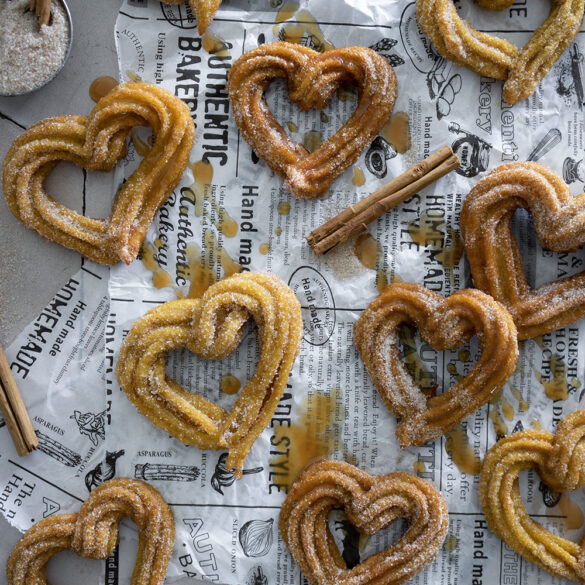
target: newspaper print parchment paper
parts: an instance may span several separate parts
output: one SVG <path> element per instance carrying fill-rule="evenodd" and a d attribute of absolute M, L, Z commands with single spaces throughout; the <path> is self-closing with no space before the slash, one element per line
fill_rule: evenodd
<path fill-rule="evenodd" d="M 110 308 L 105 327 L 105 393 L 90 406 L 84 395 L 79 412 L 106 410 L 105 442 L 100 440 L 101 471 L 115 469 L 116 475 L 143 478 L 159 488 L 177 515 L 177 539 L 168 581 L 180 576 L 229 584 L 276 585 L 303 582 L 277 531 L 279 508 L 296 474 L 314 457 L 330 456 L 350 461 L 373 473 L 408 470 L 435 482 L 449 502 L 450 532 L 437 560 L 411 582 L 436 584 L 561 583 L 516 555 L 489 531 L 480 509 L 477 494 L 479 464 L 485 452 L 499 438 L 523 428 L 555 428 L 561 417 L 583 405 L 583 322 L 521 344 L 519 366 L 500 396 L 446 436 L 422 447 L 400 450 L 394 437 L 395 421 L 376 394 L 352 342 L 352 324 L 384 284 L 398 280 L 419 282 L 444 295 L 472 285 L 457 221 L 466 192 L 489 170 L 504 162 L 535 159 L 562 174 L 575 194 L 584 190 L 583 37 L 579 35 L 531 98 L 510 109 L 502 100 L 501 82 L 480 77 L 441 58 L 417 28 L 414 3 L 350 0 L 327 2 L 225 1 L 205 38 L 198 37 L 194 17 L 185 5 L 166 6 L 152 0 L 125 0 L 116 25 L 121 79 L 157 83 L 188 102 L 197 130 L 190 168 L 151 226 L 139 261 L 111 269 L 109 283 Z M 157 304 L 190 294 L 199 296 L 208 284 L 238 270 L 272 270 L 290 284 L 303 307 L 304 340 L 287 389 L 270 423 L 247 457 L 244 477 L 238 483 L 226 468 L 224 454 L 183 446 L 140 416 L 116 384 L 113 368 L 119 348 L 132 323 Z M 317 48 L 366 45 L 382 53 L 395 68 L 400 89 L 392 123 L 320 201 L 296 201 L 240 137 L 231 112 L 225 85 L 231 64 L 246 50 L 281 38 Z M 450 144 L 464 162 L 461 168 L 370 225 L 369 235 L 324 258 L 316 258 L 303 240 L 312 229 L 444 144 Z M 234 401 L 233 391 L 248 378 L 257 361 L 255 334 L 251 327 L 235 354 L 221 362 L 203 362 L 183 350 L 169 354 L 168 372 L 179 382 L 228 408 Z M 287 99 L 284 84 L 274 83 L 267 92 L 269 106 L 293 138 L 310 147 L 329 137 L 352 112 L 356 96 L 345 87 L 323 112 L 300 113 Z M 421 342 L 415 331 L 405 329 L 402 335 L 404 357 L 419 385 L 440 392 L 470 370 L 479 352 L 475 341 L 455 352 L 436 352 Z M 528 510 L 546 526 L 573 539 L 583 538 L 585 497 L 579 492 L 560 497 L 542 485 L 536 473 L 522 476 L 522 491 Z M 583 252 L 556 254 L 541 250 L 528 214 L 518 213 L 514 221 L 529 281 L 536 285 L 583 270 Z M 548 10 L 547 1 L 518 2 L 502 13 L 488 13 L 469 3 L 459 8 L 480 30 L 496 32 L 522 46 Z M 355 563 L 391 542 L 404 528 L 398 523 L 368 540 L 360 537 L 339 512 L 332 515 L 331 526 L 347 563 Z M 141 152 L 148 148 L 148 133 L 137 131 L 117 172 L 117 185 L 131 173 Z M 43 508 L 38 497 L 27 500 L 8 520 L 24 530 Z M 56 420 L 74 422 L 58 401 L 65 391 L 53 384 L 47 394 Z M 46 471 L 56 485 L 63 485 L 62 468 L 52 464 Z M 7 487 L 14 471 L 4 463 L 2 485 Z M 44 454 L 36 454 L 27 463 L 37 470 Z M 109 578 L 115 578 L 118 561 L 111 560 Z M 56 441 L 56 429 L 40 430 Z M 76 505 L 74 499 L 61 503 L 62 510 Z M 82 478 L 81 463 L 71 471 Z M 408 121 L 410 141 L 403 134 Z M 63 365 L 64 354 L 53 360 Z"/>

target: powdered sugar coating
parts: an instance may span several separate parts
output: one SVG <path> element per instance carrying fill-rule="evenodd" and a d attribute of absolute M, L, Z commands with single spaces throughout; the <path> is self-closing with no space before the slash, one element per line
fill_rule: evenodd
<path fill-rule="evenodd" d="M 30 11 L 26 11 L 31 0 L 0 0 L 0 94 L 6 95 L 23 93 L 39 87 L 51 78 L 62 65 L 66 56 L 71 36 L 68 20 L 64 7 L 60 2 L 53 2 L 51 6 L 51 18 L 50 25 L 44 25 L 39 28 L 38 18 Z"/>
<path fill-rule="evenodd" d="M 5 157 L 2 170 L 3 188 L 10 210 L 24 225 L 51 240 L 79 252 L 91 260 L 104 264 L 116 264 L 120 259 L 128 263 L 134 260 L 153 217 L 178 183 L 188 163 L 194 136 L 194 127 L 188 107 L 178 98 L 154 84 L 129 83 L 118 86 L 101 99 L 87 118 L 80 116 L 57 116 L 37 123 L 16 139 Z M 148 126 L 153 129 L 154 141 L 152 148 L 117 194 L 109 220 L 87 218 L 61 205 L 43 190 L 43 181 L 59 160 L 68 160 L 88 170 L 110 170 L 125 153 L 127 134 L 136 126 Z"/>
<path fill-rule="evenodd" d="M 459 65 L 465 66 L 483 76 L 506 80 L 503 93 L 505 101 L 512 105 L 530 96 L 579 31 L 583 19 L 585 0 L 551 0 L 551 11 L 549 16 L 520 51 L 511 43 L 505 40 L 476 30 L 469 24 L 461 19 L 457 13 L 453 0 L 417 0 L 417 19 L 421 28 L 429 37 L 440 54 Z M 504 9 L 512 3 L 508 0 L 482 0 L 481 5 L 493 9 Z"/>
<path fill-rule="evenodd" d="M 243 273 L 220 281 L 208 289 L 201 299 L 183 299 L 158 306 L 134 324 L 121 349 L 116 371 L 118 381 L 136 408 L 154 424 L 183 442 L 204 449 L 226 449 L 230 452 L 226 463 L 227 469 L 235 469 L 239 477 L 246 456 L 254 442 L 267 425 L 284 391 L 292 367 L 300 348 L 303 328 L 299 302 L 290 288 L 277 276 L 266 273 Z M 257 323 L 260 357 L 256 371 L 240 391 L 233 409 L 229 413 L 216 404 L 182 387 L 165 373 L 166 353 L 171 350 L 186 347 L 195 354 L 205 359 L 221 359 L 234 351 L 240 343 L 245 323 L 251 318 Z"/>
<path fill-rule="evenodd" d="M 280 512 L 280 528 L 282 537 L 304 575 L 311 585 L 366 585 L 373 583 L 397 585 L 417 574 L 434 559 L 446 536 L 448 525 L 447 505 L 444 499 L 432 483 L 408 473 L 400 472 L 379 476 L 371 475 L 349 464 L 335 461 L 321 461 L 310 466 L 294 484 Z M 409 527 L 402 538 L 386 549 L 374 554 L 352 569 L 348 569 L 335 543 L 328 525 L 329 511 L 334 507 L 343 508 L 348 520 L 360 533 L 371 535 L 384 528 L 400 517 L 406 519 Z"/>
<path fill-rule="evenodd" d="M 129 517 L 136 524 L 139 534 L 139 541 L 136 565 L 130 585 L 162 585 L 165 579 L 168 563 L 174 547 L 174 518 L 170 509 L 156 489 L 140 480 L 120 478 L 108 481 L 97 487 L 82 506 L 79 513 L 55 515 L 41 521 L 31 527 L 19 542 L 7 561 L 6 569 L 8 585 L 30 585 L 34 583 L 45 583 L 45 568 L 51 557 L 64 550 L 72 550 L 81 557 L 95 559 L 107 559 L 113 551 L 118 541 L 118 526 L 123 517 Z"/>
<path fill-rule="evenodd" d="M 585 483 L 585 409 L 569 415 L 560 421 L 556 434 L 543 430 L 528 430 L 515 433 L 499 441 L 486 455 L 482 469 L 479 488 L 480 502 L 491 530 L 521 556 L 559 578 L 585 582 L 585 566 L 583 562 L 583 546 L 552 533 L 528 515 L 520 497 L 519 474 L 528 469 L 535 469 L 540 475 L 544 483 L 552 490 L 559 493 L 581 489 Z"/>
<path fill-rule="evenodd" d="M 395 283 L 386 288 L 367 308 L 354 326 L 354 340 L 370 376 L 387 407 L 400 419 L 396 433 L 402 447 L 423 444 L 442 435 L 491 399 L 502 387 L 514 371 L 518 355 L 517 332 L 511 316 L 505 307 L 483 292 L 472 289 L 461 290 L 445 299 L 421 285 L 409 283 Z M 422 339 L 437 350 L 454 349 L 466 343 L 473 334 L 477 334 L 482 350 L 481 357 L 467 375 L 445 393 L 428 398 L 416 384 L 406 368 L 399 350 L 397 330 L 402 323 L 413 323 L 420 331 Z"/>
<path fill-rule="evenodd" d="M 512 216 L 517 209 L 524 208 L 532 213 L 537 236 L 545 248 L 559 252 L 573 251 L 585 242 L 585 193 L 573 197 L 563 179 L 545 166 L 532 162 L 504 164 L 483 178 L 466 197 L 460 219 L 461 229 L 475 285 L 491 295 L 507 307 L 515 321 L 520 339 L 530 338 L 559 329 L 585 316 L 585 271 L 548 284 L 532 291 L 526 281 L 518 244 L 511 228 Z"/>
<path fill-rule="evenodd" d="M 397 84 L 394 72 L 388 61 L 371 49 L 360 47 L 348 47 L 319 53 L 309 48 L 286 42 L 275 42 L 266 44 L 246 53 L 234 63 L 229 75 L 229 93 L 236 122 L 243 136 L 259 157 L 265 160 L 270 168 L 285 179 L 285 188 L 299 198 L 314 198 L 327 191 L 331 183 L 355 162 L 380 131 L 391 114 L 397 95 Z M 289 98 L 302 110 L 324 108 L 341 83 L 350 83 L 357 86 L 359 98 L 356 110 L 344 126 L 312 153 L 291 139 L 267 108 L 263 93 L 273 80 L 287 78 Z"/>

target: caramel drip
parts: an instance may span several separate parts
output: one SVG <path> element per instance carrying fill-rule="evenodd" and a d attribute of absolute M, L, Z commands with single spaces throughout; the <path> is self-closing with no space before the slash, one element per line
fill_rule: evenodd
<path fill-rule="evenodd" d="M 461 472 L 471 475 L 478 475 L 481 468 L 481 462 L 479 458 L 474 452 L 468 441 L 467 434 L 463 426 L 459 424 L 446 433 L 446 440 L 445 447 L 447 452 L 455 464 Z"/>
<path fill-rule="evenodd" d="M 156 257 L 157 249 L 152 243 L 145 242 L 142 247 L 141 252 L 143 265 L 150 271 L 152 272 L 152 283 L 155 288 L 159 289 L 167 287 L 172 285 L 172 280 L 170 274 L 159 266 Z"/>
<path fill-rule="evenodd" d="M 191 298 L 201 298 L 207 289 L 218 281 L 218 279 L 214 264 L 219 263 L 223 271 L 223 278 L 226 278 L 242 271 L 241 265 L 234 261 L 229 255 L 225 249 L 219 246 L 217 239 L 213 230 L 207 230 L 204 239 L 204 252 L 195 244 L 191 244 L 187 246 L 186 253 L 189 264 L 187 275 L 190 281 L 190 285 L 188 295 Z"/>
<path fill-rule="evenodd" d="M 489 419 L 492 421 L 497 438 L 498 437 L 505 437 L 508 433 L 508 429 L 505 421 L 500 412 L 499 407 L 499 401 L 501 396 L 501 392 L 495 398 L 490 401 L 491 408 L 489 414 Z"/>
<path fill-rule="evenodd" d="M 521 412 L 525 412 L 528 408 L 528 404 L 519 389 L 512 385 L 510 385 L 511 392 L 514 397 L 518 402 L 518 410 Z"/>
<path fill-rule="evenodd" d="M 275 19 L 275 23 L 279 24 L 291 18 L 295 15 L 299 8 L 299 4 L 298 0 L 288 0 L 283 3 L 278 12 Z"/>
<path fill-rule="evenodd" d="M 456 364 L 452 363 L 448 363 L 446 368 L 448 372 L 449 373 L 454 376 L 458 382 L 464 379 L 464 376 L 458 372 L 458 370 Z"/>
<path fill-rule="evenodd" d="M 149 154 L 151 150 L 151 146 L 146 142 L 142 140 L 138 134 L 136 129 L 132 129 L 130 133 L 131 139 L 136 151 L 139 156 L 145 157 Z"/>
<path fill-rule="evenodd" d="M 142 80 L 141 76 L 134 72 L 130 70 L 126 70 L 126 74 L 129 80 L 135 83 L 140 83 L 143 81 Z"/>
<path fill-rule="evenodd" d="M 221 38 L 215 35 L 208 31 L 206 31 L 202 38 L 202 45 L 205 51 L 211 54 L 216 55 L 220 57 L 227 57 L 230 55 L 227 43 Z"/>
<path fill-rule="evenodd" d="M 309 131 L 303 135 L 302 144 L 310 154 L 319 148 L 323 142 L 323 137 L 321 133 L 316 131 Z"/>
<path fill-rule="evenodd" d="M 568 494 L 564 493 L 561 498 L 558 505 L 566 519 L 565 520 L 565 526 L 567 530 L 577 530 L 583 527 L 584 521 L 583 513 L 579 506 L 570 498 Z"/>
<path fill-rule="evenodd" d="M 409 115 L 405 112 L 396 112 L 388 121 L 382 129 L 381 134 L 387 142 L 389 142 L 399 154 L 404 154 L 412 147 L 409 120 Z"/>
<path fill-rule="evenodd" d="M 277 210 L 280 215 L 287 215 L 290 213 L 291 207 L 290 203 L 287 201 L 280 201 L 278 205 Z"/>
<path fill-rule="evenodd" d="M 226 209 L 218 204 L 213 197 L 211 191 L 211 185 L 213 177 L 213 165 L 202 160 L 189 165 L 193 173 L 194 179 L 191 189 L 195 197 L 195 214 L 200 217 L 204 215 L 204 202 L 208 201 L 217 215 L 218 219 L 213 222 L 216 228 L 225 236 L 231 238 L 237 234 L 239 227 L 238 223 L 229 214 Z"/>
<path fill-rule="evenodd" d="M 241 387 L 241 383 L 238 378 L 231 374 L 226 374 L 222 376 L 220 383 L 220 390 L 224 393 L 230 395 L 236 394 Z"/>
<path fill-rule="evenodd" d="M 408 371 L 416 384 L 421 390 L 427 394 L 432 395 L 436 393 L 437 386 L 433 375 L 419 355 L 415 338 L 415 328 L 408 325 L 402 325 L 399 329 L 398 335 L 403 347 L 403 358 Z"/>
<path fill-rule="evenodd" d="M 446 226 L 446 230 L 452 242 L 448 245 L 445 244 L 446 235 L 439 230 L 440 226 L 445 224 L 442 219 L 432 217 L 426 210 L 421 213 L 420 218 L 409 224 L 408 229 L 409 234 L 412 240 L 421 246 L 429 247 L 438 253 L 434 256 L 447 270 L 451 270 L 458 265 L 463 254 L 464 248 L 463 242 L 459 234 L 450 226 Z"/>
<path fill-rule="evenodd" d="M 335 49 L 334 45 L 325 38 L 324 34 L 316 20 L 312 14 L 306 10 L 297 10 L 291 12 L 293 6 L 297 2 L 284 3 L 290 5 L 290 9 L 285 11 L 283 6 L 275 22 L 278 24 L 295 16 L 297 17 L 297 21 L 284 24 L 280 29 L 276 27 L 276 35 L 283 41 L 298 44 L 305 44 L 306 39 L 310 39 L 312 48 L 320 52 Z M 281 21 L 279 19 L 286 16 Z"/>
<path fill-rule="evenodd" d="M 567 370 L 566 365 L 561 356 L 555 354 L 551 357 L 550 364 L 550 376 L 539 372 L 535 372 L 536 377 L 543 387 L 548 398 L 554 401 L 562 400 L 566 400 L 569 394 L 569 390 L 580 387 L 581 383 L 577 379 L 567 380 Z"/>
<path fill-rule="evenodd" d="M 368 269 L 375 270 L 378 264 L 378 259 L 381 252 L 379 244 L 369 233 L 365 232 L 357 238 L 354 244 L 354 253 L 362 265 Z"/>
<path fill-rule="evenodd" d="M 424 473 L 426 471 L 426 467 L 425 462 L 419 459 L 414 462 L 413 467 L 415 473 L 420 474 Z"/>
<path fill-rule="evenodd" d="M 363 186 L 365 183 L 365 176 L 364 172 L 361 168 L 356 166 L 355 168 L 354 166 L 354 174 L 353 181 L 352 181 L 355 186 Z"/>
<path fill-rule="evenodd" d="M 91 84 L 89 88 L 89 95 L 92 100 L 97 103 L 100 99 L 104 97 L 115 87 L 119 84 L 118 80 L 110 76 L 100 76 L 94 80 Z"/>
<path fill-rule="evenodd" d="M 278 467 L 279 473 L 284 473 L 290 485 L 309 463 L 343 449 L 341 434 L 346 414 L 343 404 L 341 393 L 338 389 L 334 389 L 328 394 L 318 392 L 308 395 L 303 401 L 297 422 L 288 427 L 279 425 L 274 428 L 275 434 L 274 445 L 284 444 L 287 438 L 290 442 L 289 456 L 287 464 L 283 464 L 281 455 L 274 456 L 270 464 Z"/>

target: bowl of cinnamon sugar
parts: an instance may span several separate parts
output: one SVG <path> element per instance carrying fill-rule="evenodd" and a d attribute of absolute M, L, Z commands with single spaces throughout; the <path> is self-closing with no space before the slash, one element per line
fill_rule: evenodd
<path fill-rule="evenodd" d="M 73 30 L 71 14 L 64 0 L 0 0 L 0 97 L 21 96 L 40 89 L 53 80 L 62 69 L 70 53 L 73 35 Z"/>

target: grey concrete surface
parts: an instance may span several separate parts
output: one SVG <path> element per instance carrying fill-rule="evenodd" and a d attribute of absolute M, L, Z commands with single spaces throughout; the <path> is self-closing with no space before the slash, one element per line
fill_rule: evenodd
<path fill-rule="evenodd" d="M 117 62 L 114 38 L 114 25 L 120 2 L 116 0 L 100 0 L 94 3 L 83 0 L 67 0 L 73 17 L 74 35 L 73 46 L 68 62 L 57 78 L 44 88 L 28 96 L 0 99 L 0 161 L 4 157 L 11 143 L 23 131 L 19 126 L 28 126 L 43 118 L 59 114 L 88 114 L 93 105 L 88 93 L 91 82 L 102 74 L 117 77 Z M 2 249 L 0 253 L 0 341 L 4 347 L 33 319 L 69 276 L 80 268 L 80 255 L 48 242 L 22 226 L 13 216 L 7 207 L 4 197 L 0 197 L 0 232 L 2 236 Z M 82 561 L 70 553 L 62 553 L 49 564 L 49 580 L 60 585 L 78 585 L 81 580 L 88 585 L 98 584 L 103 578 L 103 563 L 96 561 Z M 81 209 L 83 175 L 79 169 L 64 164 L 63 172 L 49 178 L 48 189 L 56 198 L 76 209 Z M 90 214 L 103 217 L 108 214 L 111 195 L 111 175 L 89 174 L 86 189 L 87 210 Z M 0 516 L 0 583 L 5 583 L 4 568 L 7 557 L 21 535 Z"/>

